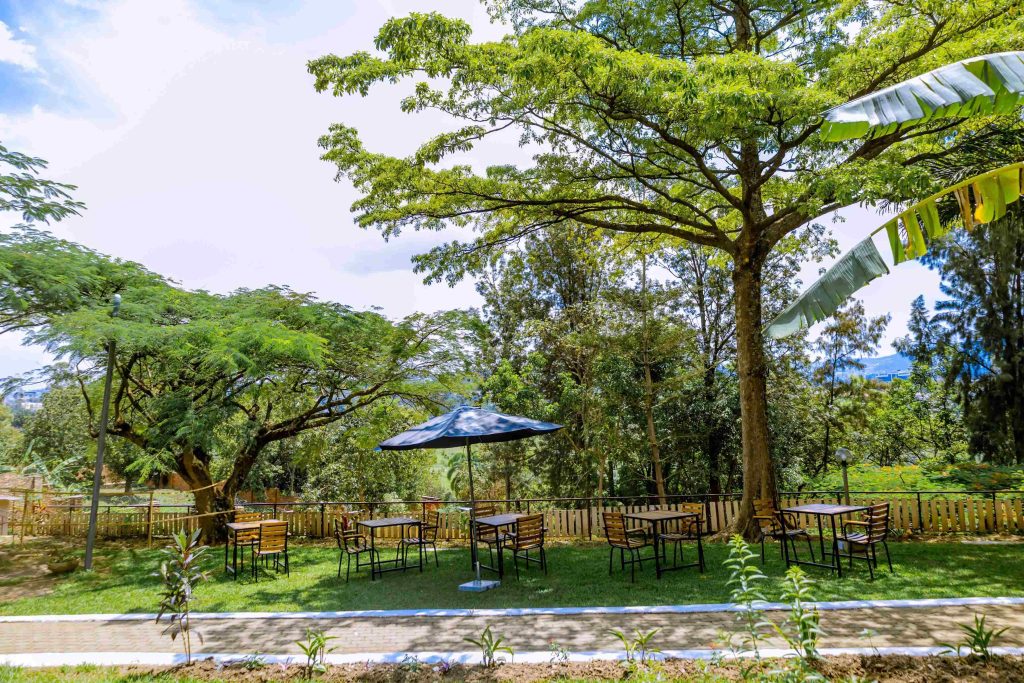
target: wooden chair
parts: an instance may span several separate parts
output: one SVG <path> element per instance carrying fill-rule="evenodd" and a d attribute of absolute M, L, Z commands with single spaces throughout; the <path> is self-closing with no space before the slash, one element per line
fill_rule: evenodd
<path fill-rule="evenodd" d="M 517 580 L 519 579 L 518 559 L 523 558 L 527 567 L 531 561 L 540 564 L 545 574 L 547 574 L 546 555 L 544 545 L 545 532 L 544 523 L 544 518 L 541 513 L 521 517 L 517 520 L 514 532 L 508 534 L 509 544 L 513 552 L 513 558 Z M 529 550 L 539 550 L 539 558 L 529 556 Z"/>
<path fill-rule="evenodd" d="M 400 542 L 400 550 L 403 554 L 403 561 L 407 563 L 409 549 L 417 546 L 418 552 L 421 547 L 425 553 L 427 545 L 432 548 L 435 559 L 435 565 L 439 566 L 437 553 L 436 540 L 440 524 L 440 514 L 438 510 L 434 509 L 428 509 L 425 515 L 421 529 L 421 536 L 417 537 L 413 536 L 403 537 Z"/>
<path fill-rule="evenodd" d="M 258 560 L 262 559 L 266 563 L 273 557 L 275 571 L 280 571 L 280 561 L 283 557 L 286 576 L 290 575 L 288 552 L 288 522 L 283 521 L 279 522 L 267 522 L 260 525 L 257 543 L 252 546 L 252 570 L 253 578 L 258 582 Z"/>
<path fill-rule="evenodd" d="M 652 558 L 641 558 L 640 549 L 650 545 L 646 531 L 642 529 L 626 529 L 624 514 L 620 512 L 602 512 L 603 522 L 606 538 L 610 546 L 609 561 L 609 575 L 611 575 L 615 548 L 620 550 L 620 563 L 623 570 L 628 563 L 631 570 L 631 582 L 635 582 L 635 565 L 640 564 L 642 570 L 642 562 Z M 625 556 L 628 551 L 630 559 L 626 561 Z"/>
<path fill-rule="evenodd" d="M 494 551 L 498 545 L 505 543 L 508 539 L 508 534 L 503 533 L 492 527 L 476 528 L 476 537 L 478 542 L 487 544 L 490 564 L 494 566 Z M 474 519 L 482 517 L 494 516 L 499 513 L 494 503 L 476 503 L 474 506 Z"/>
<path fill-rule="evenodd" d="M 704 522 L 704 514 L 705 508 L 703 503 L 690 502 L 677 504 L 679 511 L 696 514 L 698 517 L 680 520 L 675 530 L 661 534 L 660 539 L 673 545 L 673 565 L 682 559 L 683 553 L 682 542 L 697 542 L 700 538 L 699 532 Z M 704 568 L 703 548 L 698 544 L 698 562 L 702 572 Z"/>
<path fill-rule="evenodd" d="M 244 546 L 252 546 L 258 542 L 259 536 L 259 529 L 254 529 L 246 531 L 241 531 L 236 533 L 237 545 L 243 548 L 241 555 L 241 564 L 244 566 Z M 238 523 L 259 522 L 261 518 L 260 512 L 248 512 L 241 508 L 236 508 L 233 521 Z"/>
<path fill-rule="evenodd" d="M 338 579 L 341 577 L 342 562 L 347 556 L 347 562 L 345 579 L 347 584 L 350 575 L 352 558 L 356 557 L 356 566 L 357 572 L 363 567 L 369 566 L 372 570 L 375 561 L 379 559 L 377 550 L 368 545 L 366 537 L 346 525 L 345 521 L 334 519 L 334 534 L 339 550 Z M 362 554 L 370 554 L 370 562 L 361 562 Z"/>
<path fill-rule="evenodd" d="M 887 544 L 887 539 L 889 531 L 889 521 L 890 503 L 884 503 L 868 507 L 862 520 L 852 520 L 844 522 L 842 533 L 838 536 L 838 540 L 846 543 L 848 551 L 844 554 L 840 551 L 840 557 L 848 557 L 851 569 L 854 558 L 863 559 L 867 562 L 871 579 L 874 580 L 874 568 L 877 568 L 877 556 L 875 548 L 879 543 L 883 546 L 890 572 L 894 573 Z M 863 557 L 855 556 L 854 552 L 863 552 Z"/>
<path fill-rule="evenodd" d="M 765 564 L 765 539 L 770 538 L 780 542 L 780 553 L 784 558 L 785 554 L 784 543 L 789 542 L 794 554 L 794 558 L 798 558 L 794 539 L 803 538 L 806 542 L 813 562 L 815 558 L 810 535 L 806 529 L 800 527 L 797 517 L 791 514 L 783 515 L 777 510 L 773 501 L 769 499 L 756 499 L 754 503 L 755 513 L 754 518 L 759 526 L 762 564 Z"/>

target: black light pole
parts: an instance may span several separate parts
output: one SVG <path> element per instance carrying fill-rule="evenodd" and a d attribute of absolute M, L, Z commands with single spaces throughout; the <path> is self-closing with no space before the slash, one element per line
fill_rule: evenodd
<path fill-rule="evenodd" d="M 103 464 L 112 380 L 115 361 L 115 340 L 109 339 L 107 346 L 108 354 L 97 446 L 97 452 L 90 512 L 89 524 L 84 562 L 84 570 L 91 570 L 93 550 L 95 542 L 99 501 L 101 489 Z M 121 299 L 120 294 L 114 294 L 113 300 L 112 318 L 118 315 Z"/>
<path fill-rule="evenodd" d="M 845 448 L 839 448 L 836 452 L 836 456 L 840 461 L 842 469 L 843 485 L 845 504 L 850 506 L 850 498 L 848 478 L 848 473 L 849 459 L 851 452 Z"/>

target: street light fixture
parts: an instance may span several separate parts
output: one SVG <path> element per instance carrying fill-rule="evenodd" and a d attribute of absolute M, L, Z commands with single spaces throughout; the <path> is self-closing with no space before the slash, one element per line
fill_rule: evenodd
<path fill-rule="evenodd" d="M 93 551 L 96 535 L 99 499 L 101 490 L 103 463 L 106 441 L 106 437 L 113 372 L 115 361 L 115 341 L 111 338 L 107 344 L 108 355 L 97 445 L 97 453 L 93 485 L 87 541 L 84 562 L 84 570 L 91 570 Z M 121 301 L 121 294 L 113 294 L 111 317 L 118 317 Z"/>
<path fill-rule="evenodd" d="M 848 478 L 848 469 L 851 452 L 845 448 L 839 448 L 836 452 L 836 456 L 839 460 L 842 468 L 844 497 L 846 505 L 850 505 L 850 498 Z"/>

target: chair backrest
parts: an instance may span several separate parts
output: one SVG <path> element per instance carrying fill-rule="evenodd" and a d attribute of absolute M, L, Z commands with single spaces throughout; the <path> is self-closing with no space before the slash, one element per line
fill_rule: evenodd
<path fill-rule="evenodd" d="M 770 499 L 755 499 L 753 502 L 755 515 L 763 518 L 757 520 L 761 529 L 766 529 L 774 527 L 778 516 L 774 501 Z"/>
<path fill-rule="evenodd" d="M 868 522 L 867 532 L 869 541 L 881 541 L 887 538 L 889 527 L 889 519 L 890 503 L 882 503 L 870 506 L 866 512 L 864 521 Z"/>
<path fill-rule="evenodd" d="M 606 537 L 610 545 L 628 545 L 628 540 L 626 530 L 625 519 L 622 512 L 609 512 L 607 511 L 602 513 L 603 517 L 603 523 Z"/>
<path fill-rule="evenodd" d="M 517 545 L 524 545 L 536 543 L 543 543 L 544 536 L 543 519 L 543 514 L 534 514 L 518 518 L 516 525 L 516 541 Z"/>
<path fill-rule="evenodd" d="M 259 530 L 258 551 L 262 553 L 271 552 L 279 552 L 285 550 L 287 546 L 287 536 L 288 522 L 284 521 L 280 522 L 262 523 Z"/>
<path fill-rule="evenodd" d="M 362 549 L 361 536 L 355 528 L 351 526 L 346 527 L 344 520 L 334 519 L 334 536 L 339 549 L 348 552 L 355 552 Z"/>
<path fill-rule="evenodd" d="M 238 523 L 255 522 L 259 521 L 261 517 L 260 513 L 256 512 L 248 512 L 236 510 L 234 514 L 234 521 Z"/>
<path fill-rule="evenodd" d="M 703 518 L 705 508 L 703 503 L 695 502 L 685 502 L 677 504 L 680 512 L 693 513 L 699 515 L 699 520 Z"/>
<path fill-rule="evenodd" d="M 436 538 L 440 525 L 440 512 L 434 508 L 427 511 L 423 521 L 423 532 L 425 536 L 430 536 Z"/>
<path fill-rule="evenodd" d="M 497 506 L 493 503 L 474 503 L 474 517 L 482 517 L 497 515 Z"/>

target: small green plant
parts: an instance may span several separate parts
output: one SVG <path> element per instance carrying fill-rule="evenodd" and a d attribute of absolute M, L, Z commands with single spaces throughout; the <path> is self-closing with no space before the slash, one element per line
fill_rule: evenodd
<path fill-rule="evenodd" d="M 167 559 L 161 563 L 160 571 L 154 575 L 161 577 L 163 585 L 157 618 L 158 624 L 166 614 L 170 622 L 163 632 L 171 636 L 172 641 L 181 635 L 187 663 L 191 663 L 191 636 L 193 631 L 203 643 L 202 634 L 193 628 L 190 617 L 195 586 L 208 579 L 208 574 L 199 568 L 200 559 L 209 547 L 200 545 L 199 541 L 201 529 L 190 536 L 183 530 L 174 535 L 171 542 L 163 551 Z"/>
<path fill-rule="evenodd" d="M 622 643 L 625 653 L 627 663 L 636 663 L 642 666 L 646 665 L 653 655 L 660 653 L 660 650 L 652 646 L 651 642 L 659 629 L 654 629 L 645 633 L 636 628 L 632 637 L 628 636 L 621 631 L 612 629 L 607 632 Z"/>
<path fill-rule="evenodd" d="M 876 630 L 869 628 L 865 628 L 859 633 L 859 637 L 866 639 L 875 656 L 881 656 L 881 654 L 874 642 L 874 638 L 878 636 L 878 632 Z"/>
<path fill-rule="evenodd" d="M 423 664 L 417 656 L 408 654 L 403 657 L 399 666 L 401 670 L 413 673 L 418 673 L 423 666 Z"/>
<path fill-rule="evenodd" d="M 497 653 L 503 652 L 508 654 L 510 657 L 514 657 L 514 650 L 509 646 L 503 645 L 504 639 L 499 636 L 495 637 L 489 624 L 482 633 L 479 639 L 465 638 L 466 641 L 477 646 L 481 650 L 482 658 L 482 664 L 487 668 L 493 668 L 500 662 L 504 661 L 503 658 L 496 658 Z"/>
<path fill-rule="evenodd" d="M 993 642 L 1008 630 L 1008 626 L 1001 629 L 987 629 L 985 625 L 986 616 L 974 614 L 974 625 L 958 625 L 965 634 L 959 644 L 940 644 L 959 657 L 963 650 L 980 658 L 985 662 L 992 658 L 991 647 Z"/>
<path fill-rule="evenodd" d="M 551 654 L 551 658 L 550 659 L 551 663 L 556 663 L 560 664 L 568 662 L 569 658 L 569 650 L 564 646 L 552 640 L 549 644 L 549 650 Z"/>
<path fill-rule="evenodd" d="M 264 657 L 257 652 L 243 658 L 238 664 L 248 671 L 253 671 L 262 669 L 266 667 L 267 663 Z"/>
<path fill-rule="evenodd" d="M 782 595 L 782 601 L 790 605 L 789 616 L 783 628 L 776 625 L 775 629 L 797 653 L 802 660 L 813 660 L 819 658 L 818 645 L 822 632 L 820 625 L 820 614 L 816 607 L 807 608 L 809 603 L 814 601 L 810 591 L 813 582 L 799 567 L 793 566 L 786 573 L 786 588 Z"/>
<path fill-rule="evenodd" d="M 757 555 L 740 535 L 734 535 L 729 541 L 729 555 L 725 564 L 730 573 L 728 584 L 731 589 L 731 600 L 742 607 L 736 617 L 743 625 L 743 631 L 738 634 L 730 634 L 726 642 L 735 655 L 751 653 L 753 657 L 739 659 L 742 680 L 749 680 L 755 671 L 759 669 L 761 661 L 760 644 L 765 637 L 764 631 L 767 624 L 761 606 L 767 601 L 759 586 L 767 579 L 756 563 Z M 734 642 L 739 639 L 739 646 Z"/>
<path fill-rule="evenodd" d="M 327 647 L 329 641 L 334 640 L 335 636 L 327 636 L 323 630 L 306 629 L 305 640 L 301 640 L 296 643 L 306 656 L 306 664 L 302 672 L 306 678 L 311 678 L 314 672 L 323 673 L 326 669 L 325 657 L 335 649 Z"/>

